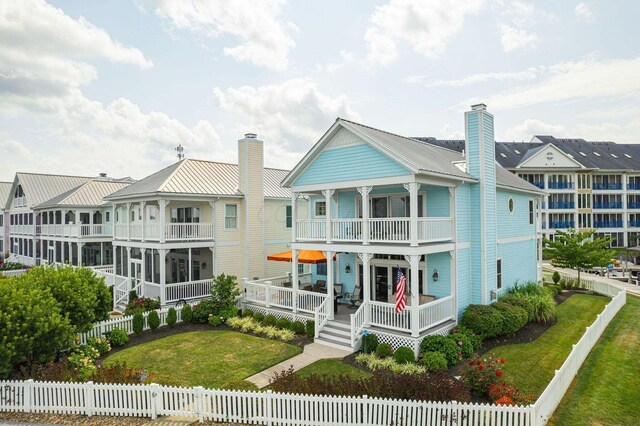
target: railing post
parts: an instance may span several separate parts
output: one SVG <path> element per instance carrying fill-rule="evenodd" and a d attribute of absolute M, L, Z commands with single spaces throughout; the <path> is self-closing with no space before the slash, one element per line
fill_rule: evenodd
<path fill-rule="evenodd" d="M 356 338 L 355 321 L 355 316 L 354 314 L 350 314 L 350 323 L 351 339 L 351 343 L 352 349 L 355 345 Z"/>
<path fill-rule="evenodd" d="M 265 281 L 265 305 L 268 309 L 270 307 L 271 303 L 271 286 L 272 282 L 270 281 Z"/>
<path fill-rule="evenodd" d="M 30 379 L 25 382 L 24 381 L 23 400 L 23 408 L 24 412 L 30 413 L 31 411 L 32 396 L 33 390 L 33 386 L 34 380 Z"/>
<path fill-rule="evenodd" d="M 272 409 L 271 405 L 272 397 L 272 393 L 271 389 L 266 391 L 265 404 L 265 415 L 267 423 L 268 426 L 270 426 L 273 424 L 272 415 Z"/>
<path fill-rule="evenodd" d="M 150 384 L 148 389 L 150 393 L 150 397 L 151 417 L 154 421 L 162 411 L 162 398 L 160 386 L 155 383 Z"/>
<path fill-rule="evenodd" d="M 368 396 L 363 394 L 362 399 L 363 403 L 363 407 L 362 414 L 363 412 L 363 417 L 361 421 L 361 424 L 366 425 L 366 424 L 370 424 L 369 417 L 369 405 Z"/>
<path fill-rule="evenodd" d="M 94 405 L 94 387 L 92 381 L 88 381 L 84 386 L 85 396 L 85 415 L 90 417 L 93 415 Z"/>
<path fill-rule="evenodd" d="M 195 388 L 196 394 L 196 410 L 198 415 L 198 419 L 201 424 L 204 420 L 204 388 L 201 386 L 199 386 Z"/>

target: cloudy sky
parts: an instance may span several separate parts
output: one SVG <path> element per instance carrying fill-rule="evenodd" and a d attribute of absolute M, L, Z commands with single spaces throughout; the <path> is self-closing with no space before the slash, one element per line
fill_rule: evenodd
<path fill-rule="evenodd" d="M 236 140 L 246 132 L 255 132 L 265 141 L 267 166 L 292 167 L 339 115 L 406 136 L 463 137 L 463 112 L 471 104 L 482 100 L 495 115 L 497 140 L 528 140 L 535 134 L 640 143 L 640 33 L 636 20 L 640 13 L 639 1 L 385 0 L 381 1 L 309 0 L 133 0 L 87 1 L 0 0 L 0 180 L 11 180 L 16 170 L 56 173 L 142 177 L 175 161 L 175 146 L 182 144 L 188 157 L 236 162 Z"/>

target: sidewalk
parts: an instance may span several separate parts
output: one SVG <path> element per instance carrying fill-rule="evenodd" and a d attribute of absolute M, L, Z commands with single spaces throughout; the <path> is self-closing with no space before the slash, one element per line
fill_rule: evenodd
<path fill-rule="evenodd" d="M 254 384 L 259 388 L 264 388 L 269 384 L 269 380 L 275 373 L 287 370 L 292 366 L 297 371 L 321 359 L 340 359 L 350 355 L 350 352 L 330 347 L 316 343 L 312 343 L 304 347 L 303 353 L 280 363 L 272 367 L 245 379 Z"/>
<path fill-rule="evenodd" d="M 581 278 L 594 280 L 598 282 L 614 285 L 620 288 L 626 289 L 628 294 L 632 294 L 640 297 L 640 286 L 635 285 L 613 279 L 608 278 L 601 276 L 584 272 L 581 272 Z M 568 275 L 572 277 L 577 277 L 578 274 L 576 270 L 569 269 L 563 268 L 555 267 L 547 263 L 543 263 L 543 269 L 554 271 Z"/>

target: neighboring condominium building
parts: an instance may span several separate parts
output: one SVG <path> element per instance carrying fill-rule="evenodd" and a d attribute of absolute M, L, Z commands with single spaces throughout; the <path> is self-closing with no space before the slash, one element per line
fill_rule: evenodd
<path fill-rule="evenodd" d="M 502 166 L 541 189 L 547 192 L 542 208 L 542 226 L 544 235 L 552 240 L 556 230 L 572 228 L 580 230 L 597 229 L 597 235 L 612 236 L 612 247 L 640 246 L 640 144 L 618 144 L 614 142 L 592 142 L 581 139 L 564 139 L 551 136 L 534 136 L 530 143 L 496 142 L 495 157 Z M 461 152 L 465 149 L 463 140 L 439 140 L 427 137 L 417 139 Z"/>

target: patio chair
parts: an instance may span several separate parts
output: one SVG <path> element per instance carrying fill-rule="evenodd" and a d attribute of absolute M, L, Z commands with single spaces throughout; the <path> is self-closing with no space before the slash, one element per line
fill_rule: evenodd
<path fill-rule="evenodd" d="M 303 291 L 309 291 L 309 292 L 313 291 L 313 289 L 312 285 L 306 285 L 303 289 Z"/>
<path fill-rule="evenodd" d="M 360 303 L 361 295 L 361 287 L 359 286 L 355 286 L 353 292 L 351 293 L 345 293 L 344 295 L 344 299 L 352 304 L 348 307 L 352 309 L 353 309 L 357 308 L 356 304 Z"/>
<path fill-rule="evenodd" d="M 292 287 L 292 283 L 287 281 L 288 282 L 283 282 L 282 286 L 285 288 L 290 288 Z"/>
<path fill-rule="evenodd" d="M 317 280 L 315 284 L 313 286 L 312 291 L 317 292 L 321 292 L 323 287 L 327 286 L 326 285 L 326 281 L 324 280 Z"/>

